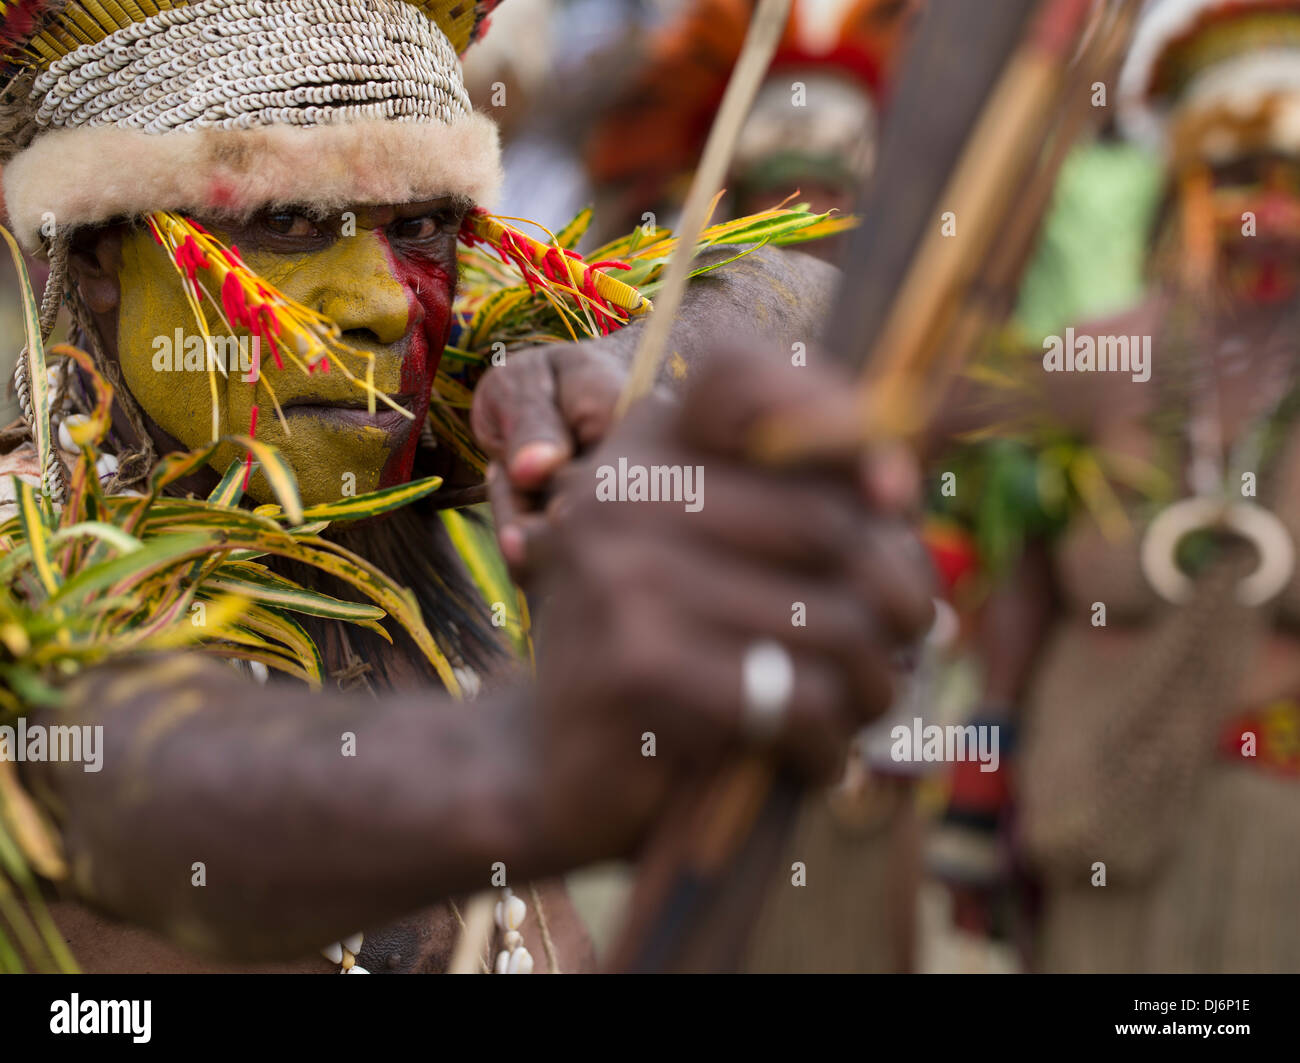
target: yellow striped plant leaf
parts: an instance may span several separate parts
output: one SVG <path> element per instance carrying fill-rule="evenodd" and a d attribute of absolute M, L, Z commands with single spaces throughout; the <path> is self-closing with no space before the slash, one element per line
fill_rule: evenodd
<path fill-rule="evenodd" d="M 198 652 L 224 660 L 239 659 L 261 664 L 310 685 L 313 680 L 302 664 L 283 652 L 277 651 L 269 644 L 256 640 L 251 636 L 246 636 L 247 644 L 229 641 L 201 643 L 194 649 Z"/>
<path fill-rule="evenodd" d="M 468 410 L 472 405 L 474 394 L 472 390 L 453 377 L 445 376 L 441 379 L 435 378 L 436 397 L 444 405 Z"/>
<path fill-rule="evenodd" d="M 17 695 L 24 707 L 39 707 L 59 704 L 59 693 L 35 668 L 25 665 L 0 664 L 0 677 Z M 30 655 L 23 660 L 29 663 Z"/>
<path fill-rule="evenodd" d="M 287 537 L 289 533 L 271 516 L 234 507 L 226 509 L 206 500 L 165 498 L 155 502 L 137 530 L 141 535 L 165 533 L 185 528 L 199 529 L 236 528 L 253 533 L 262 533 L 276 537 Z"/>
<path fill-rule="evenodd" d="M 18 514 L 31 554 L 32 563 L 38 578 L 47 593 L 52 594 L 57 590 L 61 581 L 53 566 L 49 553 L 48 533 L 44 519 L 45 515 L 31 486 L 17 477 L 13 477 L 18 505 Z"/>
<path fill-rule="evenodd" d="M 240 625 L 266 638 L 273 638 L 285 646 L 312 677 L 314 686 L 319 687 L 325 680 L 325 664 L 319 650 L 306 630 L 292 617 L 249 603 L 246 607 Z"/>
<path fill-rule="evenodd" d="M 241 616 L 247 601 L 238 595 L 224 595 L 204 602 L 203 625 L 195 623 L 191 607 L 197 597 L 197 584 L 184 568 L 172 574 L 156 608 L 151 609 L 146 620 L 118 637 L 118 646 L 131 649 L 155 651 L 179 648 L 203 639 L 205 631 L 210 631 L 218 638 L 223 628 Z"/>
<path fill-rule="evenodd" d="M 457 510 L 445 510 L 439 514 L 453 544 L 489 610 L 494 610 L 498 603 L 505 608 L 509 602 L 516 606 L 514 613 L 507 607 L 505 628 L 520 655 L 526 657 L 531 654 L 526 619 L 516 608 L 523 597 L 509 578 L 507 569 L 496 542 L 495 534 L 490 524 L 473 521 Z"/>
<path fill-rule="evenodd" d="M 271 575 L 259 576 L 241 570 L 239 577 L 227 575 L 226 566 L 204 581 L 205 588 L 240 594 L 264 605 L 307 615 L 356 623 L 382 619 L 386 614 L 383 609 L 375 605 L 346 601 L 315 591 L 304 588 L 292 582 Z"/>
<path fill-rule="evenodd" d="M 229 466 L 216 487 L 209 495 L 207 501 L 215 506 L 226 507 L 234 507 L 239 502 L 243 495 L 244 462 L 234 461 Z"/>
<path fill-rule="evenodd" d="M 41 610 L 26 617 L 20 630 L 24 632 L 29 643 L 19 651 L 11 647 L 11 652 L 17 657 L 22 657 L 31 652 L 31 643 L 52 639 L 60 629 L 66 628 L 66 618 L 55 614 L 51 611 Z M 98 616 L 119 611 L 128 612 L 138 607 L 139 603 L 135 596 L 118 596 L 97 598 L 79 607 L 77 616 L 82 620 L 90 620 Z"/>
<path fill-rule="evenodd" d="M 50 425 L 49 392 L 44 351 L 39 321 L 39 310 L 24 258 L 16 241 L 8 229 L 0 224 L 0 232 L 8 246 L 19 279 L 20 303 L 22 309 L 29 375 L 29 394 L 33 418 L 31 426 L 40 469 L 44 472 L 48 467 L 52 456 Z M 43 503 L 48 507 L 42 486 Z"/>
<path fill-rule="evenodd" d="M 311 507 L 305 510 L 302 515 L 304 521 L 348 521 L 376 516 L 405 506 L 436 491 L 444 480 L 440 477 L 429 477 L 365 494 Z"/>
<path fill-rule="evenodd" d="M 110 587 L 119 595 L 165 574 L 167 569 L 179 562 L 194 560 L 214 550 L 253 550 L 299 560 L 341 578 L 380 606 L 407 631 L 432 665 L 447 689 L 458 697 L 459 687 L 446 656 L 429 632 L 410 593 L 401 591 L 387 576 L 364 559 L 332 543 L 313 537 L 296 540 L 259 533 L 246 533 L 237 528 L 222 532 L 215 543 L 212 536 L 181 534 L 146 542 L 142 549 L 130 555 L 102 563 L 94 569 L 77 575 L 52 596 L 50 604 L 73 608 L 93 592 Z"/>
<path fill-rule="evenodd" d="M 590 253 L 589 258 L 594 261 L 617 260 L 626 261 L 633 257 L 653 252 L 658 254 L 661 247 L 669 243 L 673 238 L 671 230 L 661 227 L 655 227 L 648 235 L 642 226 L 637 226 L 629 233 L 615 239 Z"/>
<path fill-rule="evenodd" d="M 81 520 L 97 521 L 104 515 L 105 501 L 96 466 L 96 448 L 108 431 L 111 424 L 112 389 L 96 370 L 91 359 L 83 352 L 63 343 L 51 348 L 50 354 L 65 357 L 76 363 L 90 380 L 95 396 L 92 411 L 84 422 L 65 422 L 72 440 L 81 451 L 71 476 L 69 494 L 61 519 L 65 525 Z M 84 562 L 77 550 L 69 554 L 69 563 L 75 566 Z"/>
<path fill-rule="evenodd" d="M 13 838 L 38 874 L 57 881 L 66 875 L 67 869 L 58 841 L 58 836 L 41 811 L 28 796 L 18 781 L 16 766 L 9 759 L 0 759 L 0 811 L 9 837 Z"/>
<path fill-rule="evenodd" d="M 586 207 L 580 212 L 556 234 L 556 244 L 564 249 L 575 249 L 589 228 L 594 214 L 592 207 Z"/>
<path fill-rule="evenodd" d="M 292 525 L 304 523 L 303 509 L 295 475 L 290 465 L 274 447 L 246 436 L 230 436 L 227 440 L 245 448 L 259 464 L 261 473 L 266 479 Z"/>
<path fill-rule="evenodd" d="M 23 948 L 39 969 L 48 973 L 77 973 L 78 969 L 58 929 L 50 917 L 28 862 L 30 858 L 6 827 L 7 817 L 0 814 L 0 873 L 0 913 L 15 932 Z M 18 905 L 16 896 L 5 880 L 6 876 L 21 887 L 26 906 Z M 24 969 L 19 959 L 12 970 L 20 971 Z"/>
<path fill-rule="evenodd" d="M 429 416 L 432 429 L 439 440 L 452 449 L 454 453 L 470 467 L 480 473 L 485 472 L 488 462 L 486 454 L 479 448 L 472 435 L 453 409 L 437 401 L 431 404 Z"/>
<path fill-rule="evenodd" d="M 180 562 L 196 558 L 214 549 L 212 536 L 196 534 L 182 534 L 148 541 L 141 549 L 130 554 L 107 561 L 78 574 L 68 581 L 50 598 L 49 605 L 75 609 L 91 594 L 112 587 L 115 594 L 126 593 L 150 576 L 155 575 Z"/>
<path fill-rule="evenodd" d="M 750 246 L 746 246 L 738 253 L 726 259 L 699 267 L 689 272 L 688 277 L 692 279 L 728 265 L 768 245 L 766 240 Z"/>
<path fill-rule="evenodd" d="M 38 970 L 49 972 L 53 969 L 53 964 L 46 960 L 45 950 L 39 946 L 39 935 L 26 917 L 26 913 L 18 904 L 17 899 L 3 872 L 3 868 L 6 862 L 21 863 L 21 858 L 16 847 L 7 837 L 0 823 L 0 973 L 7 974 L 25 973 L 27 966 L 4 930 L 5 924 L 9 924 L 9 933 L 21 940 L 38 942 L 35 951 L 28 947 L 27 954 L 33 957 Z M 11 861 L 5 861 L 5 852 L 12 852 Z"/>
<path fill-rule="evenodd" d="M 48 539 L 50 548 L 81 538 L 91 538 L 104 543 L 120 553 L 131 553 L 143 547 L 143 542 L 113 525 L 99 521 L 84 521 L 62 528 Z"/>
<path fill-rule="evenodd" d="M 147 513 L 156 503 L 164 488 L 175 482 L 204 468 L 220 443 L 212 443 L 205 447 L 194 450 L 166 455 L 156 465 L 150 477 L 148 492 L 141 497 L 121 501 L 127 510 L 125 525 L 129 531 L 135 532 L 139 523 L 144 520 Z"/>
<path fill-rule="evenodd" d="M 274 448 L 245 436 L 231 434 L 205 447 L 183 453 L 169 455 L 160 462 L 151 477 L 147 508 L 165 487 L 205 467 L 219 446 L 224 442 L 236 445 L 254 457 L 280 505 L 295 523 L 301 523 L 302 508 L 295 475 L 289 465 Z"/>
<path fill-rule="evenodd" d="M 333 543 L 312 537 L 269 548 L 267 552 L 298 560 L 335 575 L 360 591 L 381 607 L 405 629 L 433 667 L 449 693 L 458 698 L 462 696 L 460 685 L 445 654 L 427 628 L 409 591 L 403 592 L 385 575 L 363 558 Z"/>
<path fill-rule="evenodd" d="M 470 346 L 475 348 L 486 345 L 502 320 L 514 311 L 530 302 L 534 297 L 532 292 L 524 285 L 518 285 L 495 293 L 477 311 L 471 321 L 468 342 Z"/>

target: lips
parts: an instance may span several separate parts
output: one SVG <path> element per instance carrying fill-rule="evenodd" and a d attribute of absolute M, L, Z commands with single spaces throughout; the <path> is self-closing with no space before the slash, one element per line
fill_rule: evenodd
<path fill-rule="evenodd" d="M 331 401 L 323 401 L 311 396 L 304 396 L 284 402 L 281 409 L 291 421 L 299 418 L 318 420 L 342 428 L 375 428 L 392 435 L 405 435 L 416 423 L 414 416 L 408 416 L 377 400 L 374 415 L 369 412 L 366 397 L 362 395 Z M 416 397 L 409 395 L 388 396 L 394 403 L 413 414 Z"/>

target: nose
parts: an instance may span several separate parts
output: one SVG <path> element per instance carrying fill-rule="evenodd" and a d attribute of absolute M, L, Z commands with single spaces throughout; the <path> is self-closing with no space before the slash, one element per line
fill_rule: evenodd
<path fill-rule="evenodd" d="M 343 332 L 367 332 L 381 344 L 388 345 L 401 341 L 409 332 L 412 303 L 404 286 L 397 276 L 385 238 L 380 231 L 358 229 L 355 235 L 341 238 L 320 256 L 318 278 L 307 305 L 315 307 L 336 323 Z"/>

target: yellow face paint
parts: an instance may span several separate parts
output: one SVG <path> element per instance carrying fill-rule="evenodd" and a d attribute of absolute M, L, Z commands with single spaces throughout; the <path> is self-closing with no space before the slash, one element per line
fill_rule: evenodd
<path fill-rule="evenodd" d="M 210 357 L 177 273 L 168 256 L 145 229 L 127 234 L 122 250 L 118 348 L 123 378 L 146 415 L 188 449 L 212 442 L 213 374 L 216 380 L 217 425 L 220 435 L 248 435 L 254 406 L 258 408 L 256 438 L 279 448 L 297 475 L 303 500 L 307 506 L 373 490 L 409 475 L 409 461 L 426 409 L 433 366 L 442 347 L 430 352 L 426 331 L 445 333 L 445 318 L 429 331 L 427 305 L 418 316 L 427 329 L 412 329 L 413 294 L 381 230 L 360 230 L 318 251 L 293 255 L 253 250 L 242 255 L 250 268 L 289 297 L 332 318 L 346 334 L 347 344 L 374 356 L 374 385 L 413 412 L 410 420 L 380 403 L 373 418 L 366 411 L 366 394 L 337 369 L 306 374 L 286 359 L 278 369 L 271 354 L 240 327 L 232 336 L 214 304 L 215 291 L 206 292 L 201 304 L 213 341 Z M 223 444 L 211 463 L 220 472 L 245 453 L 233 444 Z M 356 354 L 338 356 L 354 375 L 364 380 L 369 360 Z M 259 501 L 274 500 L 264 479 L 258 474 L 250 481 L 250 494 Z M 275 399 L 283 410 L 283 420 L 277 415 Z"/>

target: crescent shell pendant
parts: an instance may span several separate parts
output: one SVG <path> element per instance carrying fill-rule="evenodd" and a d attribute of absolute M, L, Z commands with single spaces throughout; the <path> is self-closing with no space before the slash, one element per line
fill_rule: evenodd
<path fill-rule="evenodd" d="M 1213 498 L 1191 498 L 1175 503 L 1161 512 L 1151 523 L 1143 539 L 1140 557 L 1142 570 L 1149 583 L 1167 602 L 1184 605 L 1194 594 L 1194 582 L 1176 564 L 1176 550 L 1182 539 L 1196 531 L 1219 527 L 1230 530 L 1253 545 L 1260 559 L 1256 569 L 1240 581 L 1236 589 L 1237 601 L 1248 606 L 1262 605 L 1280 593 L 1290 580 L 1295 568 L 1295 548 L 1289 532 L 1277 516 L 1257 504 L 1245 502 L 1226 502 Z"/>

